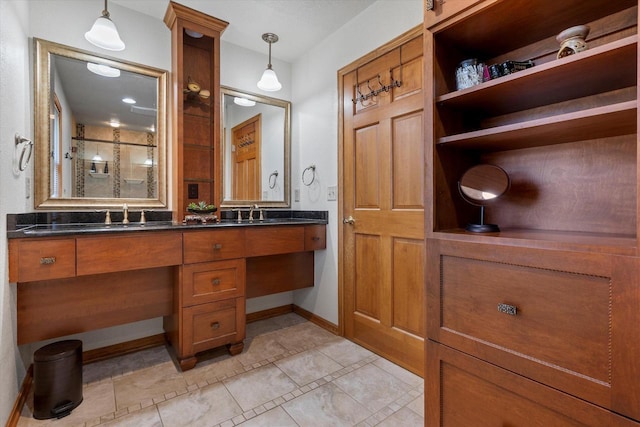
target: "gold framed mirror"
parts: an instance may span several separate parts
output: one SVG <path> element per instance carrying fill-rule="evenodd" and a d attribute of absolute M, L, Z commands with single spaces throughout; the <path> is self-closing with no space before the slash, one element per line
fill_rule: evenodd
<path fill-rule="evenodd" d="M 291 127 L 290 122 L 291 102 L 254 94 L 226 87 L 221 87 L 221 161 L 222 181 L 221 185 L 222 207 L 235 207 L 257 204 L 263 207 L 290 207 L 290 163 Z"/>
<path fill-rule="evenodd" d="M 166 209 L 166 139 L 167 71 L 104 56 L 48 41 L 34 38 L 35 60 L 35 162 L 34 166 L 35 194 L 34 208 L 39 209 L 58 209 L 109 208 L 120 207 L 126 203 L 129 207 Z"/>

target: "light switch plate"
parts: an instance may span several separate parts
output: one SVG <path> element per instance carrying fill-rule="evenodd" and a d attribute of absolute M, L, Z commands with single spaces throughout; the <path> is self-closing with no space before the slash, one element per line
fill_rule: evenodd
<path fill-rule="evenodd" d="M 296 202 L 300 202 L 300 189 L 294 189 L 294 201 Z"/>
<path fill-rule="evenodd" d="M 327 188 L 327 200 L 330 201 L 336 201 L 337 199 L 337 186 L 331 186 Z"/>

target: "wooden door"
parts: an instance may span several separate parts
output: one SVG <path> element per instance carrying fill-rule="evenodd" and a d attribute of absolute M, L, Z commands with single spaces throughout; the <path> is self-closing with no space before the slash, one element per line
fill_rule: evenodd
<path fill-rule="evenodd" d="M 261 167 L 261 115 L 259 114 L 232 128 L 233 147 L 232 156 L 233 171 L 232 184 L 233 189 L 232 194 L 234 200 L 261 200 L 261 183 L 260 185 Z"/>
<path fill-rule="evenodd" d="M 342 74 L 343 107 L 342 152 L 342 213 L 345 221 L 342 225 L 342 311 L 345 336 L 420 375 L 424 372 L 425 308 L 424 293 L 425 238 L 424 225 L 424 153 L 423 130 L 423 72 L 421 31 L 419 28 L 396 40 L 380 54 Z M 401 80 L 400 87 L 392 83 Z"/>

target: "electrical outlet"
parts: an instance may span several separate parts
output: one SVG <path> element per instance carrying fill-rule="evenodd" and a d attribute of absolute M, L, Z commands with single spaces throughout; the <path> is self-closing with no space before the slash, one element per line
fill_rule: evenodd
<path fill-rule="evenodd" d="M 25 180 L 25 187 L 26 199 L 29 199 L 31 195 L 31 179 L 30 177 L 26 177 Z"/>
<path fill-rule="evenodd" d="M 262 196 L 262 200 L 268 200 L 269 196 L 269 195 L 268 191 L 263 191 Z"/>
<path fill-rule="evenodd" d="M 330 201 L 336 201 L 337 199 L 337 186 L 329 186 L 327 190 L 327 200 Z"/>
<path fill-rule="evenodd" d="M 300 189 L 294 189 L 294 201 L 296 202 L 300 202 Z"/>

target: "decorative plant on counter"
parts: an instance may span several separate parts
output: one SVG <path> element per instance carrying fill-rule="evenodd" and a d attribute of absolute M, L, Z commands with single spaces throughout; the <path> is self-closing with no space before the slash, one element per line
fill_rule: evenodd
<path fill-rule="evenodd" d="M 201 201 L 197 204 L 193 202 L 188 205 L 187 210 L 190 212 L 198 214 L 206 214 L 214 212 L 218 209 L 217 208 L 216 206 L 212 204 L 208 204 L 204 201 Z"/>

